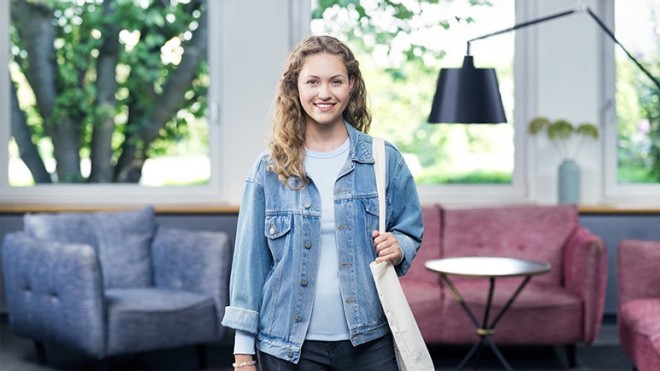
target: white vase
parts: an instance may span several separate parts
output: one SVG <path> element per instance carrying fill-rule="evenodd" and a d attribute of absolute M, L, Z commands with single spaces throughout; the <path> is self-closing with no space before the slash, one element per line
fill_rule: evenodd
<path fill-rule="evenodd" d="M 558 170 L 558 198 L 559 204 L 579 204 L 580 200 L 580 166 L 572 159 L 564 159 L 561 163 Z"/>

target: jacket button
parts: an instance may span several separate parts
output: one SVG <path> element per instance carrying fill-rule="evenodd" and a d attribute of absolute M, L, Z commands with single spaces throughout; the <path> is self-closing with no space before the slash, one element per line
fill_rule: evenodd
<path fill-rule="evenodd" d="M 296 317 L 294 318 L 296 322 L 300 322 L 302 321 L 302 317 L 300 315 L 296 315 L 298 316 L 294 316 Z"/>
<path fill-rule="evenodd" d="M 308 242 L 305 242 L 304 246 L 306 249 L 310 249 L 312 247 L 312 243 L 310 241 L 306 241 Z"/>
<path fill-rule="evenodd" d="M 306 280 L 301 280 L 301 284 L 304 288 L 305 287 L 308 285 L 308 281 Z"/>
<path fill-rule="evenodd" d="M 287 354 L 288 358 L 292 358 L 293 356 L 293 352 L 291 351 L 290 350 Z"/>
<path fill-rule="evenodd" d="M 274 227 L 272 225 L 269 231 L 270 234 L 273 235 L 274 235 L 276 231 Z"/>
<path fill-rule="evenodd" d="M 304 206 L 304 208 L 308 209 L 311 208 L 311 203 L 305 203 Z"/>

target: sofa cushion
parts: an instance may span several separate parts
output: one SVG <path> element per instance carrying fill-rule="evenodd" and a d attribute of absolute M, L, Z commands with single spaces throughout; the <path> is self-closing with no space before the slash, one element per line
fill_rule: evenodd
<path fill-rule="evenodd" d="M 101 263 L 105 288 L 132 287 L 142 287 L 152 285 L 152 270 L 150 252 L 150 246 L 155 230 L 155 216 L 153 208 L 148 207 L 135 211 L 107 212 L 99 212 L 92 215 L 90 224 L 97 241 L 97 253 Z"/>
<path fill-rule="evenodd" d="M 441 299 L 442 291 L 440 285 L 437 283 L 415 282 L 409 281 L 407 282 L 401 282 L 404 293 L 408 302 L 411 307 L 427 303 L 435 303 L 437 306 Z"/>
<path fill-rule="evenodd" d="M 536 282 L 537 277 L 534 277 L 525 287 L 513 303 L 512 308 L 531 310 L 536 310 L 548 308 L 554 308 L 567 307 L 577 311 L 582 311 L 582 301 L 579 296 L 567 289 L 559 287 L 554 285 Z M 484 307 L 487 300 L 489 283 L 487 279 L 471 279 L 454 279 L 453 283 L 468 304 L 476 308 Z M 496 281 L 493 297 L 493 308 L 502 308 L 520 283 L 522 279 L 514 278 L 501 278 Z"/>
<path fill-rule="evenodd" d="M 531 259 L 550 263 L 552 267 L 551 272 L 535 278 L 536 282 L 553 283 L 557 285 L 561 284 L 562 271 L 563 247 L 578 224 L 577 209 L 571 205 L 553 206 L 457 209 L 445 209 L 443 215 L 444 223 L 442 231 L 443 237 L 442 245 L 444 257 L 473 256 L 500 256 Z"/>
<path fill-rule="evenodd" d="M 220 326 L 217 319 L 214 301 L 210 295 L 201 294 L 171 289 L 139 288 L 137 289 L 110 289 L 106 291 L 106 298 L 108 306 L 108 355 L 114 355 L 141 352 L 157 349 L 176 347 L 197 343 L 201 344 L 217 340 Z"/>
<path fill-rule="evenodd" d="M 553 285 L 530 281 L 497 325 L 492 340 L 497 343 L 521 345 L 532 344 L 538 345 L 567 344 L 578 342 L 583 338 L 583 304 L 578 296 L 568 290 Z M 443 294 L 443 309 L 438 315 L 444 317 L 443 342 L 469 344 L 478 341 L 473 325 L 465 312 L 452 296 Z M 481 322 L 484 317 L 488 291 L 488 279 L 461 279 L 453 281 L 457 289 L 463 296 L 465 301 Z M 496 282 L 492 307 L 489 318 L 489 322 L 493 321 L 520 282 L 518 279 L 498 279 Z"/>

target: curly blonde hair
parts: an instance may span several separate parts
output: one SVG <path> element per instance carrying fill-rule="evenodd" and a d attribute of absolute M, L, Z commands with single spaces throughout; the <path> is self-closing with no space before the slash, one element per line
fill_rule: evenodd
<path fill-rule="evenodd" d="M 349 98 L 349 102 L 343 113 L 344 119 L 360 131 L 367 133 L 371 123 L 371 115 L 367 107 L 367 96 L 365 84 L 359 68 L 359 64 L 351 50 L 343 43 L 334 37 L 326 36 L 310 36 L 301 41 L 290 54 L 284 71 L 279 82 L 274 104 L 275 110 L 272 132 L 267 145 L 270 151 L 271 160 L 269 169 L 277 174 L 281 182 L 294 189 L 301 189 L 308 183 L 303 163 L 305 151 L 305 114 L 299 98 L 298 85 L 298 78 L 306 57 L 320 53 L 326 53 L 340 56 L 346 67 L 349 79 L 354 78 L 355 82 Z M 294 186 L 290 184 L 288 179 L 292 176 L 298 180 Z"/>

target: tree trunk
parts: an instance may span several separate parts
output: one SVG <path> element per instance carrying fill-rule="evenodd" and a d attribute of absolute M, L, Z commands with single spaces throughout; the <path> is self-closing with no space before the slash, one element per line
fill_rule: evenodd
<path fill-rule="evenodd" d="M 20 109 L 16 95 L 16 90 L 12 83 L 11 100 L 11 132 L 17 144 L 21 158 L 31 173 L 35 183 L 52 183 L 50 175 L 47 170 L 42 159 L 39 154 L 37 147 L 32 140 L 32 133 L 26 122 L 25 114 Z"/>
<path fill-rule="evenodd" d="M 54 45 L 55 31 L 52 21 L 52 14 L 48 8 L 39 4 L 20 1 L 13 3 L 12 16 L 27 52 L 28 68 L 25 75 L 29 82 L 35 95 L 38 110 L 43 120 L 45 131 L 52 139 L 57 168 L 58 182 L 69 182 L 81 180 L 78 129 L 70 119 L 64 119 L 56 122 L 52 119 L 53 115 L 55 100 L 58 94 L 56 80 L 56 66 Z"/>
<path fill-rule="evenodd" d="M 95 119 L 93 130 L 91 148 L 91 172 L 87 182 L 110 183 L 114 181 L 114 169 L 112 163 L 112 137 L 116 128 L 114 123 L 117 102 L 115 96 L 117 90 L 116 71 L 119 49 L 119 28 L 114 25 L 106 24 L 106 29 L 103 33 L 104 38 L 97 61 L 97 78 L 96 82 L 97 96 Z M 105 1 L 103 5 L 104 19 L 110 18 L 115 1 Z"/>

